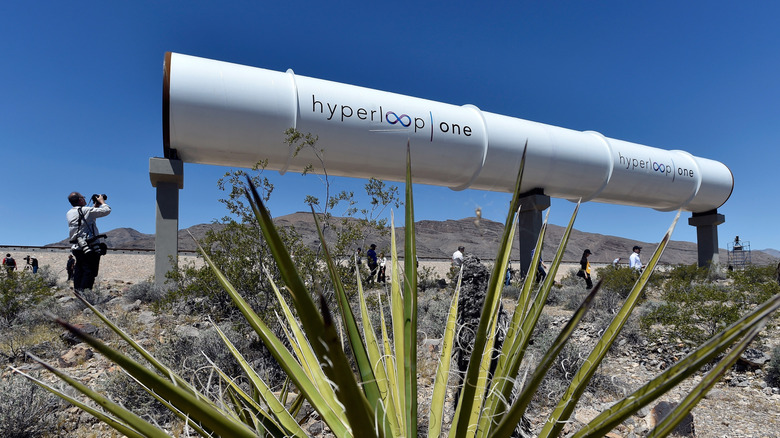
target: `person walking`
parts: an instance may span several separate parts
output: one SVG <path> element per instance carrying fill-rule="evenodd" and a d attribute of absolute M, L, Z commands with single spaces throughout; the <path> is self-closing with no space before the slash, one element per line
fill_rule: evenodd
<path fill-rule="evenodd" d="M 642 247 L 635 245 L 632 249 L 632 253 L 629 259 L 629 267 L 640 273 L 644 268 L 641 262 L 640 258 L 640 254 Z"/>
<path fill-rule="evenodd" d="M 13 271 L 17 269 L 17 266 L 15 260 L 11 255 L 10 253 L 7 253 L 5 258 L 3 259 L 2 264 L 5 268 L 7 272 L 9 275 L 13 274 Z"/>
<path fill-rule="evenodd" d="M 465 247 L 463 246 L 459 246 L 452 256 L 452 266 L 456 267 L 460 267 L 462 265 L 464 258 Z"/>
<path fill-rule="evenodd" d="M 386 266 L 387 260 L 384 254 L 380 252 L 379 257 L 379 265 L 377 282 L 384 284 L 386 284 Z"/>
<path fill-rule="evenodd" d="M 367 285 L 373 285 L 375 276 L 378 270 L 378 266 L 377 255 L 375 251 L 376 247 L 376 244 L 371 244 L 369 249 L 366 253 L 367 265 L 369 269 L 369 274 L 365 281 Z"/>
<path fill-rule="evenodd" d="M 582 257 L 580 261 L 581 268 L 578 272 L 577 275 L 585 280 L 586 284 L 586 289 L 588 290 L 592 289 L 593 285 L 591 275 L 591 270 L 588 258 L 592 253 L 589 249 L 585 249 L 583 253 Z"/>

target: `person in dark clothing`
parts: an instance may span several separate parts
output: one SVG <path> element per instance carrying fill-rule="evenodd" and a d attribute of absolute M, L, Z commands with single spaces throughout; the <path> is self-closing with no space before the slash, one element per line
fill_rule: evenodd
<path fill-rule="evenodd" d="M 8 275 L 10 276 L 17 267 L 15 260 L 11 255 L 12 254 L 8 253 L 2 262 L 3 265 L 7 271 Z"/>
<path fill-rule="evenodd" d="M 38 262 L 37 258 L 31 257 L 29 254 L 25 259 L 28 265 L 31 267 L 32 273 L 37 273 L 39 265 Z"/>
<path fill-rule="evenodd" d="M 369 249 L 366 253 L 367 260 L 367 264 L 369 269 L 369 274 L 365 281 L 367 285 L 372 285 L 374 282 L 374 278 L 377 272 L 378 268 L 378 264 L 377 255 L 375 251 L 376 247 L 376 244 L 371 244 Z"/>
<path fill-rule="evenodd" d="M 585 280 L 586 284 L 586 289 L 590 290 L 593 286 L 591 275 L 591 270 L 588 258 L 592 253 L 588 248 L 583 253 L 581 260 L 580 259 L 581 268 L 578 272 L 577 275 Z"/>
<path fill-rule="evenodd" d="M 68 260 L 66 264 L 66 268 L 67 274 L 68 276 L 66 281 L 70 281 L 73 280 L 74 272 L 75 260 L 72 254 L 68 256 Z"/>

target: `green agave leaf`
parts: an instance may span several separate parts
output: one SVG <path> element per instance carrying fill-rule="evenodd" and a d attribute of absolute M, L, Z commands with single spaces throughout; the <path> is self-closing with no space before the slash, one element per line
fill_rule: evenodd
<path fill-rule="evenodd" d="M 115 333 L 121 338 L 162 374 L 170 377 L 178 385 L 188 390 L 193 394 L 197 396 L 201 399 L 208 402 L 208 398 L 198 391 L 184 379 L 156 359 L 145 349 L 95 307 L 91 304 L 78 293 L 74 291 L 74 295 Z"/>
<path fill-rule="evenodd" d="M 286 319 L 285 323 L 280 324 L 285 333 L 296 356 L 310 382 L 314 384 L 318 391 L 329 407 L 330 410 L 337 413 L 342 411 L 342 407 L 337 400 L 334 392 L 331 387 L 327 378 L 309 342 L 280 291 L 270 275 L 266 269 L 265 274 L 281 308 Z M 341 417 L 342 421 L 346 421 L 346 417 L 342 413 Z M 288 332 L 287 325 L 292 331 L 292 335 Z"/>
<path fill-rule="evenodd" d="M 549 270 L 548 275 L 537 293 L 532 305 L 525 315 L 519 314 L 517 308 L 513 317 L 513 324 L 518 324 L 517 319 L 521 318 L 519 331 L 511 338 L 507 336 L 507 341 L 512 340 L 504 345 L 494 378 L 495 383 L 489 398 L 490 406 L 486 409 L 491 415 L 492 422 L 489 429 L 483 429 L 485 434 L 489 434 L 491 429 L 498 424 L 508 408 L 505 401 L 510 400 L 516 376 L 535 327 L 541 315 L 550 291 L 553 286 L 555 276 L 563 258 L 580 206 L 579 201 L 573 211 Z M 537 241 L 537 248 L 534 255 L 537 264 L 536 255 L 541 253 L 541 236 Z M 518 302 L 519 310 L 528 306 L 524 303 Z M 529 287 L 528 282 L 523 287 Z"/>
<path fill-rule="evenodd" d="M 457 308 L 462 278 L 462 269 L 459 274 L 449 311 L 444 333 L 442 340 L 441 354 L 435 378 L 429 416 L 429 421 L 428 438 L 436 438 L 440 437 L 441 433 L 447 385 L 452 361 L 452 352 L 457 325 Z"/>
<path fill-rule="evenodd" d="M 121 338 L 145 359 L 163 375 L 168 377 L 179 386 L 187 390 L 205 402 L 210 404 L 216 409 L 218 409 L 214 403 L 171 369 L 160 362 L 150 353 L 134 340 L 124 331 L 116 325 L 106 316 L 84 298 L 79 293 L 74 291 L 74 295 L 115 333 Z M 145 391 L 164 405 L 175 415 L 183 421 L 185 421 L 203 437 L 209 434 L 189 417 L 167 401 L 155 393 L 153 389 L 147 387 L 136 380 L 136 381 Z"/>
<path fill-rule="evenodd" d="M 280 401 L 276 398 L 270 389 L 255 371 L 248 363 L 243 356 L 217 325 L 213 326 L 234 358 L 237 360 L 253 387 L 269 407 L 270 411 L 278 421 L 279 425 L 284 429 L 284 436 L 293 435 L 299 437 L 306 437 L 306 434 Z M 232 379 L 219 369 L 216 365 L 212 363 L 212 367 L 217 370 L 226 382 L 244 396 L 244 399 L 248 402 L 255 403 L 236 385 L 234 386 Z M 259 413 L 264 414 L 261 408 Z"/>
<path fill-rule="evenodd" d="M 21 375 L 40 387 L 88 413 L 107 425 L 130 438 L 144 438 L 144 436 L 133 428 L 113 417 L 109 416 L 98 410 L 93 408 L 66 394 L 30 375 L 12 366 L 8 367 L 14 372 Z M 41 362 L 33 356 L 28 354 L 34 360 Z"/>
<path fill-rule="evenodd" d="M 488 375 L 493 353 L 493 346 L 495 342 L 498 318 L 497 312 L 496 308 L 496 313 L 492 315 L 487 334 L 487 341 L 482 356 L 475 393 L 481 396 L 472 404 L 472 409 L 469 421 L 469 429 L 466 436 L 470 438 L 475 437 L 479 431 L 483 419 L 485 425 L 494 417 L 493 413 L 482 408 L 485 397 L 484 395 L 488 386 Z"/>
<path fill-rule="evenodd" d="M 513 214 L 511 221 L 511 227 L 506 246 L 502 245 L 501 250 L 498 255 L 494 267 L 495 283 L 492 275 L 489 287 L 496 287 L 495 299 L 489 304 L 486 299 L 486 305 L 490 305 L 490 319 L 488 337 L 482 357 L 482 364 L 480 368 L 478 383 L 476 390 L 476 394 L 484 394 L 487 385 L 495 386 L 496 376 L 494 372 L 493 384 L 488 381 L 488 374 L 493 355 L 493 347 L 495 343 L 498 318 L 500 309 L 501 291 L 503 287 L 503 274 L 507 268 L 516 231 L 517 223 Z M 482 436 L 487 430 L 489 422 L 496 419 L 495 410 L 495 405 L 487 402 L 497 393 L 493 392 L 486 397 L 482 397 L 473 404 L 471 416 L 469 423 L 479 425 L 472 428 L 474 433 L 469 432 L 467 436 Z M 501 357 L 499 352 L 499 361 Z"/>
<path fill-rule="evenodd" d="M 351 348 L 360 374 L 362 387 L 369 405 L 373 408 L 378 418 L 383 419 L 382 423 L 385 433 L 390 432 L 391 424 L 385 422 L 386 418 L 384 405 L 382 403 L 380 390 L 373 369 L 372 364 L 365 346 L 346 293 L 337 269 L 328 249 L 319 221 L 311 205 L 312 212 L 320 241 L 324 252 L 324 256 L 336 294 L 337 299 L 348 340 Z M 362 288 L 361 283 L 358 279 L 358 287 Z"/>
<path fill-rule="evenodd" d="M 196 240 L 198 248 L 206 263 L 211 267 L 217 278 L 245 318 L 247 322 L 257 334 L 285 372 L 301 391 L 313 407 L 321 416 L 323 420 L 331 429 L 336 436 L 351 436 L 346 426 L 346 419 L 343 410 L 334 410 L 309 378 L 301 366 L 272 331 L 252 309 L 250 305 L 240 295 Z"/>
<path fill-rule="evenodd" d="M 374 429 L 375 413 L 365 397 L 353 375 L 352 370 L 341 346 L 335 326 L 323 297 L 320 297 L 320 307 L 319 312 L 310 296 L 307 289 L 277 231 L 268 212 L 249 177 L 247 180 L 251 193 L 247 193 L 247 197 L 262 230 L 266 241 L 292 298 L 307 337 L 319 360 L 326 375 L 333 382 L 336 395 L 343 405 L 350 405 L 352 408 L 345 411 L 352 433 L 359 436 L 382 436 L 381 430 Z"/>
<path fill-rule="evenodd" d="M 129 357 L 109 347 L 96 338 L 81 331 L 64 321 L 57 319 L 58 323 L 79 338 L 122 368 L 141 383 L 149 388 L 153 388 L 155 392 L 182 411 L 186 413 L 205 428 L 223 436 L 240 437 L 255 437 L 256 435 L 242 423 L 235 418 L 227 415 L 225 411 L 217 409 L 211 404 L 204 401 L 187 390 L 160 376 Z M 59 373 L 58 377 L 63 378 Z M 114 414 L 119 416 L 119 412 Z"/>
<path fill-rule="evenodd" d="M 739 357 L 761 331 L 766 324 L 762 323 L 749 332 L 736 347 L 726 355 L 682 401 L 648 434 L 648 438 L 665 437 L 674 430 L 677 426 L 690 412 L 693 408 L 705 395 L 725 373 L 729 369 L 734 365 Z"/>
<path fill-rule="evenodd" d="M 554 365 L 556 359 L 588 310 L 591 306 L 597 292 L 601 286 L 601 281 L 599 281 L 572 316 L 543 357 L 527 384 L 523 388 L 516 401 L 492 432 L 491 437 L 509 437 L 512 433 L 524 414 L 533 396 L 546 374 Z"/>
<path fill-rule="evenodd" d="M 780 293 L 761 305 L 721 332 L 707 341 L 698 348 L 628 396 L 597 416 L 587 425 L 577 432 L 574 436 L 579 438 L 588 436 L 593 437 L 602 436 L 634 413 L 674 387 L 683 380 L 696 372 L 703 366 L 709 363 L 747 333 L 765 322 L 780 306 Z"/>
<path fill-rule="evenodd" d="M 393 397 L 397 404 L 396 411 L 399 416 L 399 424 L 404 431 L 408 431 L 407 424 L 408 419 L 405 413 L 409 408 L 407 401 L 405 380 L 401 377 L 406 376 L 406 364 L 405 335 L 404 326 L 405 322 L 404 309 L 404 298 L 401 292 L 401 282 L 400 267 L 397 256 L 397 248 L 395 236 L 394 216 L 391 210 L 391 246 L 392 260 L 390 309 L 393 334 L 393 353 L 391 357 L 395 358 L 395 363 L 388 363 L 388 377 L 391 383 L 395 382 L 395 393 Z M 384 320 L 382 325 L 384 329 Z"/>
<path fill-rule="evenodd" d="M 356 272 L 358 289 L 359 305 L 360 306 L 364 337 L 370 362 L 377 380 L 376 382 L 380 392 L 383 409 L 386 407 L 386 417 L 385 419 L 388 423 L 389 429 L 386 429 L 386 435 L 390 432 L 389 436 L 400 436 L 401 432 L 398 421 L 397 413 L 395 409 L 395 401 L 392 399 L 393 393 L 389 387 L 388 378 L 378 341 L 374 332 L 371 319 L 369 314 L 361 281 L 359 271 L 356 264 Z M 381 308 L 381 296 L 380 298 L 380 310 Z M 378 410 L 378 413 L 383 411 Z"/>
<path fill-rule="evenodd" d="M 405 222 L 405 241 L 404 262 L 405 266 L 404 297 L 404 323 L 403 327 L 404 335 L 403 341 L 404 357 L 404 371 L 405 393 L 406 437 L 417 437 L 417 315 L 417 268 L 416 237 L 414 217 L 410 141 L 407 142 L 406 173 Z"/>
<path fill-rule="evenodd" d="M 682 211 L 678 210 L 677 214 L 664 237 L 657 247 L 646 268 L 637 281 L 626 299 L 624 304 L 618 312 L 582 366 L 575 375 L 559 403 L 551 414 L 540 432 L 539 438 L 544 438 L 559 435 L 565 422 L 570 416 L 590 380 L 636 305 L 650 276 L 668 243 Z"/>
<path fill-rule="evenodd" d="M 476 396 L 477 385 L 479 378 L 479 369 L 488 339 L 488 331 L 491 320 L 492 303 L 500 299 L 500 282 L 503 278 L 503 273 L 496 263 L 490 278 L 490 283 L 486 292 L 485 303 L 476 333 L 471 357 L 463 383 L 461 394 L 461 401 L 458 406 L 460 412 L 453 424 L 456 426 L 455 438 L 465 438 L 469 430 L 474 428 L 469 424 L 471 411 L 475 401 L 484 399 L 482 395 Z M 515 185 L 513 198 L 511 202 L 498 252 L 499 256 L 507 251 L 507 247 L 511 247 L 511 232 L 514 221 L 514 213 L 519 209 L 519 197 L 522 178 L 526 158 L 527 144 L 526 140 Z"/>

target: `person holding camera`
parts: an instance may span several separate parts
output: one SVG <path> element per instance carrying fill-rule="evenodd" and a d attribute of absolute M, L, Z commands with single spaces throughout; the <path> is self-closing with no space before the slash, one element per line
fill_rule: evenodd
<path fill-rule="evenodd" d="M 78 192 L 73 192 L 67 197 L 72 207 L 67 213 L 66 216 L 69 227 L 69 240 L 72 245 L 71 249 L 76 261 L 74 275 L 74 290 L 79 291 L 92 288 L 99 269 L 100 257 L 105 254 L 106 246 L 100 239 L 106 236 L 99 233 L 96 223 L 97 218 L 106 216 L 111 213 L 111 208 L 105 203 L 107 195 L 93 195 L 91 199 L 94 205 L 87 206 L 86 198 Z"/>

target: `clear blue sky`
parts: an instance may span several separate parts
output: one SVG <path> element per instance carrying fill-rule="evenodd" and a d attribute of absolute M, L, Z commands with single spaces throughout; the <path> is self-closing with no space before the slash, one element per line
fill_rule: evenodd
<path fill-rule="evenodd" d="M 727 219 L 719 229 L 721 248 L 738 235 L 755 249 L 780 248 L 778 186 L 780 123 L 780 3 L 768 1 L 743 2 L 624 2 L 500 2 L 355 2 L 169 1 L 95 2 L 33 1 L 0 4 L 0 142 L 2 153 L 0 168 L 4 198 L 0 208 L 0 245 L 42 245 L 66 238 L 67 193 L 107 193 L 114 213 L 98 222 L 103 231 L 126 226 L 145 233 L 154 233 L 154 191 L 148 179 L 148 158 L 162 155 L 161 101 L 163 54 L 169 51 L 281 71 L 292 68 L 296 74 L 384 90 L 454 104 L 475 104 L 482 110 L 579 130 L 596 130 L 610 137 L 666 149 L 680 149 L 727 164 L 736 178 L 731 199 L 719 210 Z M 657 243 L 675 213 L 587 202 L 574 226 L 581 230 Z M 503 221 L 508 194 L 419 186 L 416 191 L 417 219 L 440 219 L 471 217 L 478 206 L 486 218 Z M 215 181 L 227 168 L 187 164 L 180 202 L 181 229 L 225 215 Z M 304 194 L 322 195 L 323 188 L 316 178 L 270 173 L 277 188 L 269 204 L 274 216 L 305 210 Z M 553 200 L 550 222 L 564 226 L 574 206 L 569 201 Z M 695 231 L 684 213 L 673 239 L 695 241 Z M 338 179 L 335 186 L 359 191 L 363 180 Z"/>

